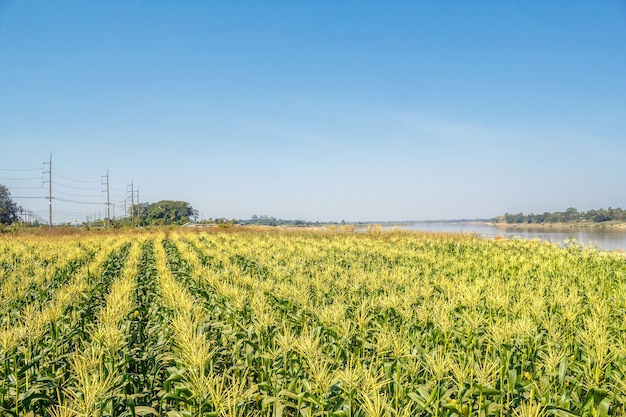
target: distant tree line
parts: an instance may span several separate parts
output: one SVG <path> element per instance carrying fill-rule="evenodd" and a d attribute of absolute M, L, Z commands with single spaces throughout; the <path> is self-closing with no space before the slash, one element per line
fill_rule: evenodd
<path fill-rule="evenodd" d="M 580 211 L 571 207 L 562 212 L 545 212 L 542 214 L 526 214 L 522 213 L 514 214 L 507 213 L 492 220 L 499 223 L 520 224 L 562 223 L 592 222 L 597 223 L 612 221 L 626 221 L 626 211 L 620 208 L 596 209 L 585 211 Z"/>
<path fill-rule="evenodd" d="M 296 226 L 300 227 L 311 226 L 317 226 L 321 224 L 320 222 L 314 222 L 302 220 L 293 220 L 279 219 L 272 216 L 266 215 L 253 215 L 251 219 L 247 220 L 238 220 L 237 223 L 244 225 L 253 225 L 276 226 Z"/>

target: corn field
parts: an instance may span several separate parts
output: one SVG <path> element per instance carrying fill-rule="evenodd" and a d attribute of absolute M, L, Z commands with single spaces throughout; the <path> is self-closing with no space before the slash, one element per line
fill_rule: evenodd
<path fill-rule="evenodd" d="M 191 232 L 169 230 L 140 233 L 92 234 L 64 237 L 0 237 L 0 416 L 337 416 L 626 416 L 626 258 L 619 252 L 604 252 L 572 243 L 560 246 L 542 242 L 409 232 L 364 233 L 291 231 Z"/>

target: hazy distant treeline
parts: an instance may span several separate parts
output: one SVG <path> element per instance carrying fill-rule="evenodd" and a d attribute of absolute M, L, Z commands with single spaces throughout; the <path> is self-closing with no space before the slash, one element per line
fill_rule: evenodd
<path fill-rule="evenodd" d="M 276 226 L 311 226 L 320 225 L 320 222 L 314 222 L 302 220 L 297 220 L 279 219 L 272 216 L 266 215 L 253 215 L 251 219 L 247 220 L 238 220 L 237 223 L 245 225 L 253 225 Z"/>
<path fill-rule="evenodd" d="M 526 214 L 522 213 L 514 214 L 507 213 L 494 219 L 496 222 L 517 224 L 526 223 L 534 224 L 539 223 L 557 223 L 591 222 L 626 221 L 626 211 L 620 208 L 613 208 L 609 207 L 608 209 L 596 209 L 585 211 L 579 211 L 575 208 L 569 208 L 563 212 L 545 212 L 542 214 Z"/>

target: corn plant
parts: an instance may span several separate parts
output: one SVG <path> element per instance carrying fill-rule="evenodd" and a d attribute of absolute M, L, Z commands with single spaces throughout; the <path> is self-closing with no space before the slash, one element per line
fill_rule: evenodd
<path fill-rule="evenodd" d="M 372 230 L 362 233 L 337 228 L 324 231 L 253 230 L 238 231 L 176 231 L 45 238 L 0 238 L 0 415 L 79 416 L 350 416 L 617 416 L 626 414 L 626 259 L 621 252 L 605 252 L 570 242 L 564 245 L 513 239 L 485 239 L 477 236 Z"/>

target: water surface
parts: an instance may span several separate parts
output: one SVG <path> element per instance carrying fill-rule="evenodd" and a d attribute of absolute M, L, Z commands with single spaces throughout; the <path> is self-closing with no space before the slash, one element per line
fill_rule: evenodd
<path fill-rule="evenodd" d="M 472 233 L 487 237 L 503 236 L 511 238 L 515 237 L 526 239 L 539 239 L 557 244 L 563 244 L 567 241 L 575 240 L 586 246 L 591 246 L 606 250 L 626 250 L 626 229 L 592 227 L 580 227 L 574 226 L 565 228 L 559 227 L 526 227 L 522 226 L 498 227 L 484 223 L 462 222 L 415 222 L 413 223 L 394 226 L 400 229 L 439 232 L 462 233 Z"/>

